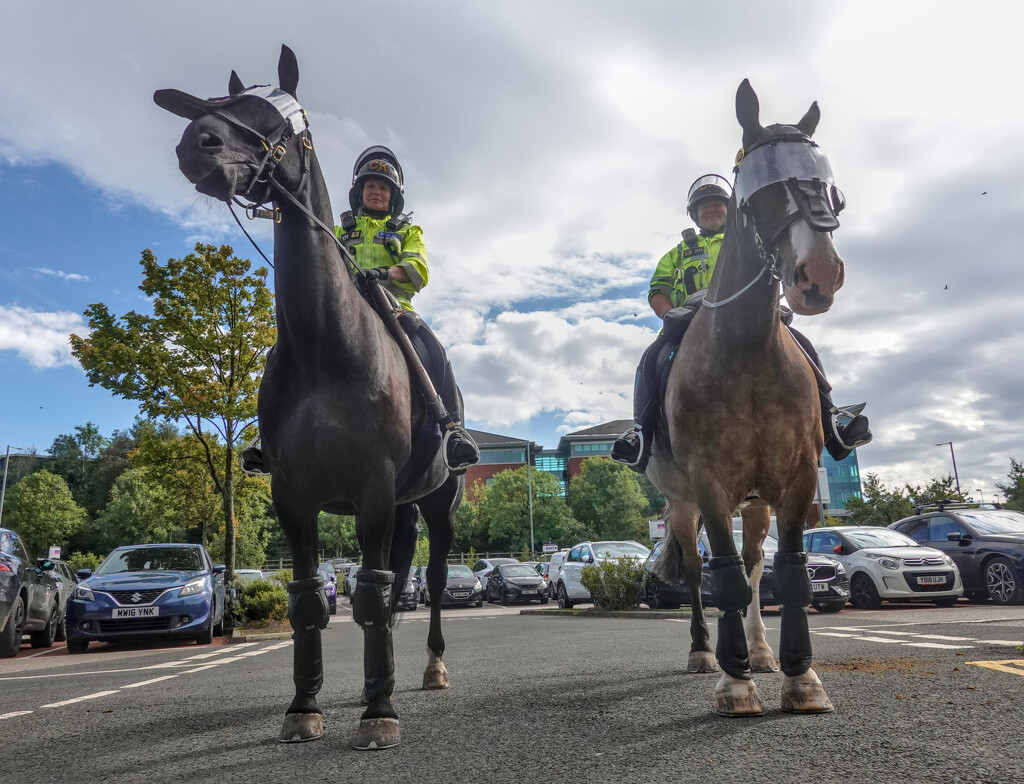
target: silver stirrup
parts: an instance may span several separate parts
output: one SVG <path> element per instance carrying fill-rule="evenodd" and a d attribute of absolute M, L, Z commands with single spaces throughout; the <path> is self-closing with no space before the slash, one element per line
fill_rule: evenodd
<path fill-rule="evenodd" d="M 863 403 L 850 406 L 842 407 L 833 406 L 830 412 L 832 431 L 835 439 L 842 448 L 846 450 L 852 450 L 869 442 L 871 440 L 852 444 L 847 444 L 842 438 L 840 434 L 840 428 L 841 424 L 847 424 L 864 410 L 866 403 Z M 845 422 L 840 421 L 845 418 Z"/>
<path fill-rule="evenodd" d="M 636 460 L 632 461 L 627 461 L 611 458 L 618 463 L 633 468 L 639 465 L 643 458 L 645 445 L 645 439 L 642 429 L 638 427 L 634 427 L 631 431 L 639 437 L 639 448 Z"/>

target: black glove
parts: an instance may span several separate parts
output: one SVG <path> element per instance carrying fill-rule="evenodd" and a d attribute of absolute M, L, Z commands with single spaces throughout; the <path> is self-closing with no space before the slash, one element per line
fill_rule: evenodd
<path fill-rule="evenodd" d="M 359 270 L 359 274 L 363 281 L 367 281 L 372 279 L 380 281 L 386 281 L 390 279 L 391 275 L 390 267 L 386 266 L 364 269 Z"/>

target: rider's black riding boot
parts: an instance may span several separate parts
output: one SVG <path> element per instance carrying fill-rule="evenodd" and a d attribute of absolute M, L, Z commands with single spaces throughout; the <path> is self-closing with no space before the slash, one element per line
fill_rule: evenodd
<path fill-rule="evenodd" d="M 480 452 L 475 442 L 464 427 L 449 418 L 449 422 L 445 426 L 447 431 L 445 437 L 446 463 L 452 471 L 464 470 L 479 462 L 480 458 Z"/>
<path fill-rule="evenodd" d="M 270 473 L 264 462 L 262 452 L 256 445 L 259 441 L 258 437 L 242 452 L 241 461 L 242 470 L 246 473 L 265 476 L 270 475 Z"/>

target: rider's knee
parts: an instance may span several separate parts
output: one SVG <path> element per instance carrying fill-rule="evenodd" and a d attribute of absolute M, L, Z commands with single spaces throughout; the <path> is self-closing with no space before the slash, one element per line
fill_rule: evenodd
<path fill-rule="evenodd" d="M 322 577 L 314 577 L 302 580 L 290 581 L 287 585 L 290 624 L 295 631 L 299 632 L 323 629 L 329 624 L 329 608 Z"/>
<path fill-rule="evenodd" d="M 388 571 L 362 569 L 357 574 L 357 583 L 352 602 L 353 620 L 362 628 L 383 629 L 389 627 L 391 616 L 391 593 L 396 573 Z"/>
<path fill-rule="evenodd" d="M 780 605 L 790 607 L 805 607 L 811 603 L 811 591 L 810 582 L 807 572 L 807 554 L 802 552 L 785 553 L 780 551 L 775 554 L 773 564 L 772 587 L 773 595 Z"/>
<path fill-rule="evenodd" d="M 752 599 L 752 589 L 746 576 L 743 561 L 741 555 L 732 556 L 712 557 L 708 563 L 710 573 L 712 597 L 719 610 L 728 611 L 745 609 L 750 603 Z"/>

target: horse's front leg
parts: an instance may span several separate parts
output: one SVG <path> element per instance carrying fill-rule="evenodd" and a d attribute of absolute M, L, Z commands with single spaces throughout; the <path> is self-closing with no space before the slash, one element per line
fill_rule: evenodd
<path fill-rule="evenodd" d="M 710 634 L 702 602 L 701 592 L 703 563 L 697 545 L 697 533 L 699 517 L 694 510 L 691 515 L 681 515 L 680 525 L 674 527 L 682 553 L 682 568 L 684 581 L 690 590 L 691 600 L 691 645 L 687 665 L 687 672 L 694 673 L 718 672 L 719 668 L 715 655 L 710 645 Z"/>
<path fill-rule="evenodd" d="M 298 742 L 318 739 L 324 732 L 323 714 L 317 703 L 316 696 L 322 687 L 323 673 L 321 631 L 329 623 L 329 608 L 321 577 L 317 575 L 318 553 L 318 512 L 314 509 L 301 509 L 287 499 L 290 494 L 278 485 L 274 493 L 274 503 L 291 548 L 293 561 L 293 579 L 287 586 L 290 622 L 294 631 L 293 672 L 295 695 L 287 711 L 278 739 L 282 742 Z"/>
<path fill-rule="evenodd" d="M 779 509 L 780 550 L 774 557 L 773 592 L 780 604 L 781 620 L 779 661 L 784 675 L 782 693 L 782 710 L 794 713 L 830 713 L 834 708 L 817 675 L 811 667 L 812 653 L 807 614 L 811 599 L 811 586 L 807 568 L 807 555 L 802 550 L 802 539 L 799 534 L 802 518 L 786 515 Z"/>
<path fill-rule="evenodd" d="M 762 618 L 759 586 L 764 570 L 763 542 L 769 530 L 770 522 L 770 507 L 765 506 L 749 506 L 742 511 L 744 536 L 742 556 L 752 591 L 752 598 L 744 620 L 744 626 L 747 642 L 751 669 L 755 672 L 777 672 L 778 668 L 774 654 L 766 638 L 765 629 Z"/>
<path fill-rule="evenodd" d="M 400 589 L 395 585 L 396 574 L 387 568 L 395 522 L 393 475 L 390 487 L 374 487 L 375 492 L 366 492 L 356 522 L 357 534 L 363 554 L 363 565 L 357 575 L 352 604 L 353 619 L 364 631 L 364 698 L 367 705 L 361 717 L 359 729 L 351 742 L 354 748 L 365 750 L 389 748 L 400 743 L 398 715 L 391 701 L 395 682 L 392 628 L 393 608 L 392 591 Z"/>
<path fill-rule="evenodd" d="M 430 538 L 430 552 L 427 573 L 427 585 L 430 598 L 430 616 L 427 642 L 428 662 L 423 675 L 422 688 L 428 690 L 449 688 L 448 672 L 442 660 L 445 649 L 445 642 L 441 627 L 442 597 L 447 584 L 447 558 L 454 535 L 454 513 L 462 497 L 464 481 L 461 477 L 451 476 L 440 488 L 421 501 L 421 510 L 428 527 Z"/>

